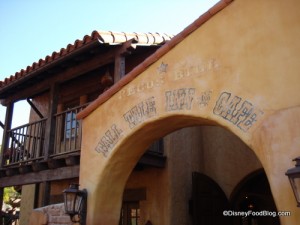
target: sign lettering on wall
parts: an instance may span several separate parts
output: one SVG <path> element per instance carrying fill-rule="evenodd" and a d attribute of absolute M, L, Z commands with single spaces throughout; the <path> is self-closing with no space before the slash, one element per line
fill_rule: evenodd
<path fill-rule="evenodd" d="M 183 110 L 190 110 L 192 106 L 192 102 L 194 98 L 195 90 L 195 88 L 180 88 L 182 89 L 178 89 L 170 91 L 165 92 L 166 102 L 166 111 Z"/>
<path fill-rule="evenodd" d="M 122 91 L 121 89 L 119 97 L 121 99 L 125 97 L 129 97 L 129 96 L 144 92 L 145 91 L 154 89 L 155 87 L 159 87 L 164 84 L 164 77 L 163 75 L 159 75 L 157 78 L 147 81 L 139 83 L 135 85 L 130 85 L 129 87 L 125 87 Z"/>
<path fill-rule="evenodd" d="M 187 78 L 195 76 L 201 76 L 208 72 L 215 71 L 219 70 L 220 66 L 219 62 L 216 61 L 218 60 L 211 58 L 213 59 L 203 60 L 191 60 L 192 62 L 189 61 L 185 62 L 182 63 L 179 68 L 174 71 L 174 80 L 180 80 L 184 78 Z"/>
<path fill-rule="evenodd" d="M 139 103 L 133 107 L 123 115 L 124 119 L 128 122 L 130 128 L 133 128 L 137 125 L 141 123 L 147 119 L 152 117 L 156 115 L 157 111 L 156 113 L 155 97 L 151 97 L 147 99 L 146 100 Z"/>
<path fill-rule="evenodd" d="M 173 81 L 184 81 L 181 79 L 187 79 L 193 77 L 201 76 L 207 72 L 218 71 L 220 68 L 220 64 L 214 59 L 208 59 L 210 60 L 202 61 L 193 60 L 190 62 L 183 62 L 173 73 L 168 73 L 169 65 L 166 63 L 162 62 L 157 69 L 156 76 L 152 76 L 150 80 L 137 83 L 133 83 L 129 86 L 123 88 L 120 92 L 119 99 L 133 95 L 138 93 L 155 89 L 160 87 L 164 84 L 166 77 L 170 75 Z M 213 108 L 213 114 L 218 116 L 226 120 L 243 131 L 246 132 L 256 123 L 263 114 L 263 112 L 253 105 L 250 101 L 242 99 L 241 97 L 228 92 L 222 92 L 219 96 Z M 196 110 L 195 105 L 198 109 L 202 109 L 210 104 L 213 92 L 212 90 L 200 90 L 197 88 L 187 87 L 183 87 L 178 89 L 170 90 L 165 91 L 164 101 L 164 108 L 165 112 Z M 145 121 L 158 115 L 164 112 L 158 112 L 156 104 L 155 97 L 151 96 L 145 100 L 141 101 L 137 104 L 132 106 L 128 111 L 123 114 L 123 118 L 127 123 L 131 130 Z M 104 133 L 95 149 L 97 152 L 102 153 L 106 157 L 118 142 L 123 132 L 115 123 Z"/>
<path fill-rule="evenodd" d="M 226 120 L 230 122 L 235 125 L 243 131 L 245 132 L 248 131 L 259 118 L 261 115 L 262 117 L 263 112 L 255 108 L 252 103 L 246 100 L 242 100 L 242 98 L 238 96 L 235 96 L 230 93 L 226 92 L 222 92 L 217 101 L 213 110 L 213 114 L 220 116 Z"/>
<path fill-rule="evenodd" d="M 200 97 L 197 98 L 197 102 L 198 102 L 200 108 L 208 106 L 209 102 L 210 102 L 211 98 L 212 91 L 206 91 L 202 92 Z"/>
<path fill-rule="evenodd" d="M 104 156 L 106 158 L 111 149 L 116 145 L 120 138 L 123 131 L 120 129 L 114 124 L 105 132 L 105 133 L 98 143 L 95 149 L 98 153 L 102 153 Z"/>

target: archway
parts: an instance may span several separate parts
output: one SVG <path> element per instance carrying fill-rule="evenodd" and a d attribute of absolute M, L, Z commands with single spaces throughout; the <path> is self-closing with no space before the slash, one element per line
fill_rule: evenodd
<path fill-rule="evenodd" d="M 102 213 L 93 214 L 91 220 L 105 223 L 114 224 L 118 223 L 123 191 L 124 191 L 125 185 L 131 172 L 146 148 L 155 140 L 164 136 L 174 130 L 187 126 L 209 124 L 214 124 L 210 121 L 202 119 L 198 120 L 194 117 L 182 116 L 174 116 L 148 123 L 146 128 L 138 129 L 134 135 L 127 137 L 122 144 L 116 146 L 117 153 L 113 153 L 103 157 L 100 163 L 99 154 L 96 150 L 93 157 L 89 157 L 87 162 L 90 166 L 85 168 L 89 171 L 81 170 L 81 177 L 85 178 L 81 180 L 81 184 L 88 189 L 89 193 L 93 193 L 89 199 L 89 205 L 88 212 L 100 212 Z M 98 164 L 98 168 L 96 171 L 93 165 Z M 169 224 L 163 222 L 160 224 Z M 94 171 L 90 174 L 92 169 Z M 174 126 L 170 126 L 171 123 Z"/>

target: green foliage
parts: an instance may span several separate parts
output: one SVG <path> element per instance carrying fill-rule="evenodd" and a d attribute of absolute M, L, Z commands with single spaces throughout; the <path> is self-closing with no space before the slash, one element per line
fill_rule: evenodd
<path fill-rule="evenodd" d="M 8 187 L 4 188 L 4 190 L 3 200 L 6 204 L 10 204 L 12 200 L 14 200 L 18 198 L 20 198 L 20 194 L 16 191 L 15 191 L 14 187 Z"/>

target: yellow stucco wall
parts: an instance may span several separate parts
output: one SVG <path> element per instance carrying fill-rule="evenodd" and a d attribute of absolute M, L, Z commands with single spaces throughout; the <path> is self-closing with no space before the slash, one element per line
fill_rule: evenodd
<path fill-rule="evenodd" d="M 292 212 L 292 216 L 280 218 L 283 225 L 299 224 L 300 216 L 287 178 L 284 174 L 287 169 L 294 166 L 291 160 L 300 154 L 299 148 L 300 140 L 299 92 L 300 16 L 298 12 L 300 2 L 296 0 L 259 1 L 236 0 L 203 25 L 103 104 L 83 120 L 83 137 L 80 174 L 80 185 L 89 191 L 87 224 L 118 224 L 120 205 L 125 184 L 135 164 L 147 146 L 153 141 L 179 128 L 197 125 L 216 124 L 224 127 L 236 135 L 254 151 L 266 172 L 278 210 Z"/>

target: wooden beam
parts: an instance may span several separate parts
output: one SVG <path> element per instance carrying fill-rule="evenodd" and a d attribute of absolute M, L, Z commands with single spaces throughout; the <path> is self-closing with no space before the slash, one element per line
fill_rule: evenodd
<path fill-rule="evenodd" d="M 37 85 L 26 85 L 29 86 L 24 89 L 12 92 L 7 98 L 2 100 L 0 104 L 5 105 L 10 101 L 16 101 L 21 99 L 25 99 L 48 90 L 50 88 L 49 84 L 57 82 L 57 83 L 61 83 L 74 78 L 81 75 L 107 64 L 111 63 L 115 60 L 115 56 L 120 55 L 128 54 L 134 48 L 132 44 L 135 41 L 131 40 L 117 46 L 111 46 L 109 51 L 105 53 L 101 54 L 101 53 L 94 57 L 88 60 L 71 67 L 63 71 L 56 74 L 50 74 L 46 71 L 38 76 L 45 76 L 45 79 L 39 81 Z"/>
<path fill-rule="evenodd" d="M 39 204 L 40 192 L 39 194 L 40 190 L 40 187 L 41 183 L 38 183 L 36 184 L 35 185 L 34 201 L 34 208 L 38 208 L 42 206 Z"/>
<path fill-rule="evenodd" d="M 50 98 L 49 105 L 48 110 L 49 108 L 48 114 L 48 118 L 46 122 L 45 138 L 44 143 L 44 150 L 45 152 L 44 157 L 45 161 L 47 160 L 49 156 L 52 152 L 54 147 L 55 131 L 55 121 L 54 114 L 56 113 L 58 102 L 59 92 L 59 88 L 57 83 L 53 83 L 51 87 L 50 94 Z"/>
<path fill-rule="evenodd" d="M 164 168 L 166 164 L 166 157 L 164 156 L 157 155 L 146 152 L 139 160 L 138 163 L 138 165 L 143 165 L 155 167 L 160 168 Z"/>
<path fill-rule="evenodd" d="M 33 103 L 28 97 L 27 100 L 28 103 L 31 107 L 36 113 L 40 118 L 41 119 L 45 118 L 44 117 L 42 114 Z"/>
<path fill-rule="evenodd" d="M 50 181 L 46 181 L 44 182 L 43 183 L 43 187 L 44 187 L 43 191 L 42 200 L 42 207 L 45 206 L 49 205 L 50 203 L 51 186 L 51 182 Z"/>
<path fill-rule="evenodd" d="M 5 126 L 4 125 L 0 120 L 0 126 L 4 129 Z"/>
<path fill-rule="evenodd" d="M 14 104 L 13 102 L 10 102 L 7 107 L 6 110 L 5 122 L 3 134 L 3 140 L 1 148 L 0 164 L 0 168 L 2 168 L 5 162 L 5 155 L 4 155 L 9 146 L 9 139 L 8 130 L 12 129 L 11 128 L 13 114 Z"/>
<path fill-rule="evenodd" d="M 4 177 L 0 178 L 0 188 L 2 187 L 6 187 L 13 186 L 30 184 L 39 183 L 49 181 L 61 180 L 66 179 L 75 178 L 79 177 L 79 165 L 75 166 L 73 166 L 58 168 L 57 169 L 45 170 L 38 172 L 33 172 L 25 174 L 12 176 L 10 177 Z"/>

